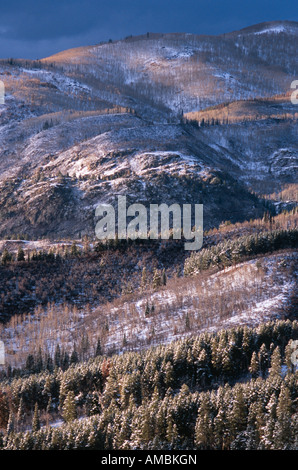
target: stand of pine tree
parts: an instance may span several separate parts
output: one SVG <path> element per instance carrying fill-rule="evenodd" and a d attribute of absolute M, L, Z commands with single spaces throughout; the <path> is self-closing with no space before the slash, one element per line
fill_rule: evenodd
<path fill-rule="evenodd" d="M 2 449 L 22 450 L 41 449 L 209 449 L 296 449 L 298 440 L 297 427 L 297 368 L 293 362 L 294 341 L 298 339 L 298 321 L 285 320 L 261 324 L 258 328 L 239 327 L 214 333 L 204 333 L 197 337 L 183 340 L 141 352 L 128 353 L 108 358 L 100 356 L 86 362 L 71 365 L 66 371 L 57 366 L 51 371 L 47 370 L 37 374 L 28 374 L 18 378 L 2 378 L 0 393 L 0 423 L 2 430 L 0 445 Z M 55 420 L 65 421 L 57 426 Z"/>

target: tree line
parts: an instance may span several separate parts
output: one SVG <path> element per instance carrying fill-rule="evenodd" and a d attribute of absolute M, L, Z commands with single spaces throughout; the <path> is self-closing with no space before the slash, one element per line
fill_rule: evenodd
<path fill-rule="evenodd" d="M 250 257 L 275 251 L 280 249 L 289 248 L 297 248 L 298 234 L 297 228 L 288 230 L 274 230 L 248 235 L 241 236 L 238 238 L 230 240 L 228 239 L 215 245 L 193 253 L 185 260 L 184 269 L 185 275 L 191 275 L 195 273 L 215 266 L 224 268 L 230 266 Z"/>

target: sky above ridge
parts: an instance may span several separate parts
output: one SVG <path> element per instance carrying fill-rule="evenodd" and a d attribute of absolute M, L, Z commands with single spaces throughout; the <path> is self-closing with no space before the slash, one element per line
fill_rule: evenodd
<path fill-rule="evenodd" d="M 51 0 L 46 2 L 42 0 L 0 0 L 0 59 L 9 57 L 35 59 L 45 57 L 69 48 L 94 44 L 111 39 L 116 40 L 131 35 L 143 34 L 147 32 L 185 32 L 197 34 L 221 34 L 240 29 L 263 21 L 285 20 L 298 21 L 298 8 L 293 0 L 252 0 L 248 1 L 230 0 L 112 0 Z"/>

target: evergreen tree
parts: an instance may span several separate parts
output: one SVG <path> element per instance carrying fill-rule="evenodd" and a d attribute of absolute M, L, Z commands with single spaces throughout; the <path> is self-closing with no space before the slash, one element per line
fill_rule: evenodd
<path fill-rule="evenodd" d="M 64 399 L 65 401 L 66 397 L 70 390 L 68 389 L 70 388 L 69 385 L 67 378 L 63 377 L 61 381 L 60 380 L 59 395 L 59 407 L 61 412 L 63 408 Z"/>
<path fill-rule="evenodd" d="M 75 364 L 79 362 L 79 360 L 77 352 L 75 346 L 74 346 L 70 359 L 70 364 Z"/>
<path fill-rule="evenodd" d="M 33 418 L 32 423 L 32 431 L 35 432 L 39 431 L 40 429 L 40 413 L 38 408 L 38 404 L 36 403 L 35 405 Z"/>
<path fill-rule="evenodd" d="M 98 338 L 95 352 L 95 357 L 101 356 L 102 354 L 102 350 L 100 338 Z"/>
<path fill-rule="evenodd" d="M 164 402 L 159 402 L 159 405 L 158 410 L 156 415 L 155 426 L 154 434 L 156 435 L 161 442 L 165 441 L 167 436 L 167 411 L 164 405 Z M 171 437 L 170 440 L 171 442 Z"/>
<path fill-rule="evenodd" d="M 59 344 L 57 344 L 55 349 L 54 358 L 54 363 L 55 367 L 61 367 L 61 352 Z"/>
<path fill-rule="evenodd" d="M 274 451 L 274 431 L 276 424 L 277 416 L 276 412 L 277 406 L 277 399 L 275 393 L 273 393 L 266 407 L 268 414 L 266 418 L 266 423 L 264 427 L 263 428 L 263 433 L 262 440 L 266 449 L 270 450 L 273 449 Z"/>
<path fill-rule="evenodd" d="M 147 284 L 147 276 L 146 267 L 143 267 L 142 271 L 141 280 L 141 285 L 140 283 L 141 290 L 144 290 L 146 288 Z"/>
<path fill-rule="evenodd" d="M 52 408 L 52 398 L 50 395 L 49 397 L 46 409 L 46 418 L 47 422 L 46 423 L 48 427 L 49 424 L 49 418 L 51 414 Z"/>
<path fill-rule="evenodd" d="M 79 250 L 77 245 L 74 241 L 71 246 L 71 251 L 70 249 L 71 256 L 77 257 L 79 254 Z"/>
<path fill-rule="evenodd" d="M 155 269 L 154 271 L 152 285 L 153 289 L 156 289 L 161 286 L 161 276 L 159 270 Z"/>
<path fill-rule="evenodd" d="M 179 436 L 176 423 L 174 421 L 171 415 L 167 418 L 167 424 L 166 439 L 170 445 L 170 449 L 175 449 L 177 446 Z"/>
<path fill-rule="evenodd" d="M 148 443 L 153 440 L 154 436 L 154 423 L 147 407 L 143 406 L 141 410 L 141 441 L 142 443 L 147 445 L 148 447 Z"/>
<path fill-rule="evenodd" d="M 293 342 L 291 339 L 287 345 L 285 349 L 285 363 L 287 370 L 288 373 L 294 373 L 295 367 L 295 366 L 292 359 L 292 355 L 294 350 L 293 347 Z"/>
<path fill-rule="evenodd" d="M 63 351 L 61 362 L 61 367 L 63 371 L 67 370 L 70 364 L 70 359 L 69 355 L 67 351 Z"/>
<path fill-rule="evenodd" d="M 199 408 L 195 429 L 195 444 L 198 449 L 208 450 L 212 448 L 213 444 L 214 435 L 213 428 L 212 411 L 209 394 L 204 392 Z"/>
<path fill-rule="evenodd" d="M 174 380 L 174 371 L 173 364 L 169 361 L 168 361 L 165 366 L 164 375 L 164 381 L 166 388 L 169 388 L 173 386 Z"/>
<path fill-rule="evenodd" d="M 247 418 L 248 424 L 254 435 L 255 445 L 255 449 L 257 449 L 261 440 L 263 439 L 264 429 L 266 423 L 265 420 L 265 410 L 263 409 L 263 405 L 261 401 L 257 400 L 250 404 Z"/>
<path fill-rule="evenodd" d="M 11 412 L 9 415 L 9 417 L 7 425 L 7 435 L 14 433 L 15 429 L 15 418 L 13 413 Z"/>
<path fill-rule="evenodd" d="M 40 372 L 43 370 L 43 360 L 41 347 L 39 347 L 35 362 L 35 372 L 39 373 Z"/>
<path fill-rule="evenodd" d="M 267 369 L 269 365 L 268 351 L 267 350 L 265 343 L 263 343 L 259 349 L 258 358 L 260 366 L 262 377 L 265 377 Z"/>
<path fill-rule="evenodd" d="M 118 449 L 125 450 L 125 445 L 127 441 L 128 443 L 132 432 L 131 426 L 134 408 L 130 407 L 122 413 L 118 413 L 117 417 L 115 418 L 114 423 L 118 421 L 117 432 L 114 433 L 115 435 L 113 442 L 113 448 Z"/>
<path fill-rule="evenodd" d="M 254 351 L 251 358 L 251 362 L 249 367 L 249 371 L 251 374 L 252 378 L 257 378 L 259 374 L 260 368 L 258 357 L 256 352 Z"/>
<path fill-rule="evenodd" d="M 45 365 L 45 369 L 50 372 L 52 372 L 54 368 L 52 356 L 51 358 L 50 354 L 46 354 L 45 361 L 44 359 Z"/>
<path fill-rule="evenodd" d="M 23 397 L 21 397 L 19 403 L 19 405 L 17 413 L 16 420 L 18 428 L 19 429 L 23 423 L 25 416 L 24 406 L 23 401 Z"/>
<path fill-rule="evenodd" d="M 285 450 L 291 448 L 292 435 L 291 404 L 291 399 L 289 389 L 283 384 L 281 387 L 281 389 L 276 409 L 277 422 L 276 423 L 274 433 L 274 443 L 275 449 Z"/>
<path fill-rule="evenodd" d="M 113 400 L 118 400 L 120 396 L 119 383 L 118 376 L 114 367 L 109 368 L 111 367 L 110 366 L 106 361 L 104 368 L 103 372 L 102 372 L 105 379 L 105 387 L 104 392 L 102 398 L 102 402 L 104 406 L 104 407 L 108 408 L 109 407 Z M 107 369 L 108 373 L 105 373 L 105 369 Z"/>
<path fill-rule="evenodd" d="M 27 356 L 26 363 L 25 367 L 29 373 L 34 373 L 35 371 L 35 360 L 33 355 L 31 354 L 30 354 Z"/>
<path fill-rule="evenodd" d="M 196 380 L 197 385 L 199 385 L 204 388 L 209 382 L 210 376 L 211 376 L 210 369 L 210 363 L 208 355 L 205 349 L 202 349 L 199 353 L 197 361 Z"/>
<path fill-rule="evenodd" d="M 219 374 L 221 369 L 221 356 L 222 352 L 219 346 L 219 338 L 215 335 L 211 340 L 211 358 L 212 372 L 215 377 L 218 377 Z"/>
<path fill-rule="evenodd" d="M 24 251 L 20 246 L 17 253 L 17 261 L 24 261 L 25 259 L 25 255 Z"/>
<path fill-rule="evenodd" d="M 272 378 L 280 378 L 281 376 L 281 356 L 279 347 L 277 346 L 274 350 L 271 357 L 271 362 L 269 372 L 269 376 Z"/>
<path fill-rule="evenodd" d="M 76 405 L 74 392 L 73 391 L 69 391 L 64 401 L 62 409 L 62 415 L 65 422 L 69 422 L 74 420 L 77 416 Z"/>
<path fill-rule="evenodd" d="M 5 248 L 2 254 L 1 261 L 1 262 L 3 265 L 7 265 L 12 259 L 12 254 Z"/>
<path fill-rule="evenodd" d="M 223 388 L 219 386 L 218 393 L 217 413 L 214 419 L 213 437 L 214 445 L 215 450 L 225 450 L 229 448 L 230 440 L 229 429 L 227 426 L 227 407 L 225 401 L 225 394 Z"/>
<path fill-rule="evenodd" d="M 0 390 L 0 428 L 4 428 L 7 426 L 9 418 L 9 406 L 7 397 L 5 393 Z"/>
<path fill-rule="evenodd" d="M 235 439 L 237 433 L 244 431 L 246 427 L 246 423 L 247 413 L 246 404 L 244 398 L 243 390 L 241 386 L 236 385 L 235 387 L 233 399 L 233 406 L 230 415 L 232 434 Z"/>
<path fill-rule="evenodd" d="M 242 349 L 244 357 L 244 366 L 246 370 L 248 368 L 253 351 L 253 336 L 251 330 L 246 326 L 245 326 L 243 331 L 242 344 Z"/>

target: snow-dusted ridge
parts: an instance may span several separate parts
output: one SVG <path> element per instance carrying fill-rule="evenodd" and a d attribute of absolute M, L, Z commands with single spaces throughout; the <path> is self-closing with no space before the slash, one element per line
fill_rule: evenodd
<path fill-rule="evenodd" d="M 280 25 L 271 26 L 271 27 L 263 29 L 263 30 L 255 32 L 254 34 L 256 35 L 267 34 L 278 34 L 282 33 L 293 34 L 297 34 L 298 32 L 298 28 L 295 28 L 280 24 Z"/>
<path fill-rule="evenodd" d="M 3 213 L 12 214 L 1 225 L 2 234 L 25 232 L 32 238 L 40 236 L 36 227 L 45 227 L 46 233 L 53 232 L 49 215 L 44 221 L 42 214 L 47 213 L 49 199 L 53 204 L 53 211 L 70 215 L 68 220 L 62 222 L 64 233 L 76 237 L 86 231 L 94 233 L 94 216 L 91 209 L 104 199 L 111 200 L 118 191 L 139 200 L 167 197 L 167 202 L 185 202 L 185 198 L 203 202 L 206 209 L 206 224 L 214 226 L 229 218 L 231 211 L 241 217 L 259 216 L 264 208 L 254 201 L 247 189 L 275 191 L 282 184 L 294 183 L 297 166 L 297 117 L 289 102 L 260 103 L 254 98 L 279 94 L 286 97 L 290 83 L 296 71 L 295 37 L 291 34 L 271 34 L 269 43 L 265 34 L 255 35 L 250 33 L 281 27 L 295 30 L 297 23 L 279 22 L 252 26 L 248 29 L 219 36 L 204 36 L 180 33 L 143 35 L 114 42 L 73 49 L 39 61 L 0 61 L 0 72 L 5 81 L 8 99 L 0 115 L 0 179 Z M 246 107 L 239 123 L 194 128 L 183 121 L 189 110 L 207 110 L 229 102 L 231 107 L 223 108 L 229 118 L 237 117 L 237 103 L 250 101 L 252 105 Z M 261 119 L 254 121 L 254 108 Z M 245 113 L 249 114 L 249 122 L 245 122 Z M 59 176 L 65 180 L 56 182 Z"/>

